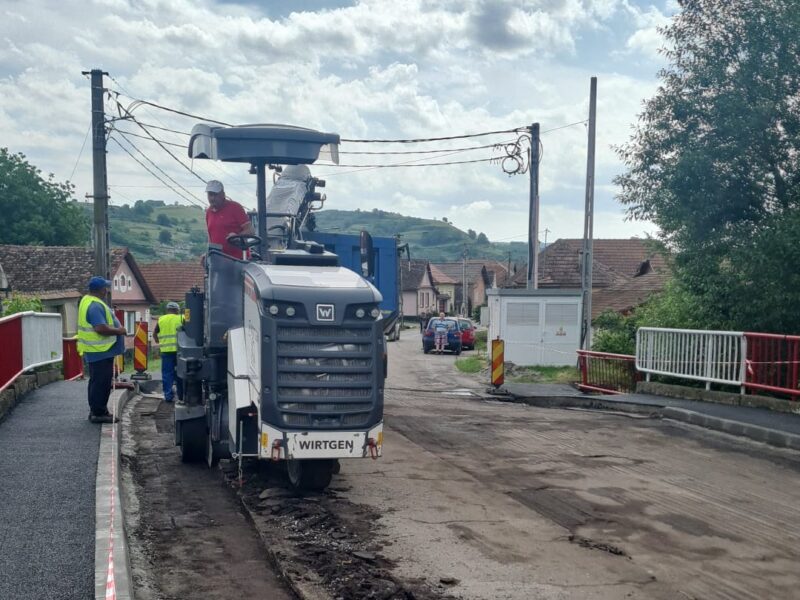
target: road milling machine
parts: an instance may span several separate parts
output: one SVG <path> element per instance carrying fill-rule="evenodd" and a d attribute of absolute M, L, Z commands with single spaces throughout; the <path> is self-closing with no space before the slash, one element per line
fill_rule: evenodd
<path fill-rule="evenodd" d="M 285 125 L 251 125 L 227 127 L 199 124 L 192 129 L 188 151 L 190 158 L 245 163 L 256 177 L 257 205 L 257 236 L 234 236 L 229 241 L 243 251 L 241 261 L 210 247 L 205 260 L 204 290 L 194 289 L 186 295 L 187 320 L 178 335 L 178 373 L 184 382 L 184 397 L 175 407 L 175 438 L 184 462 L 206 461 L 210 466 L 223 457 L 285 461 L 290 485 L 304 489 L 322 489 L 328 485 L 341 459 L 376 459 L 382 454 L 384 385 L 387 366 L 385 337 L 379 304 L 382 295 L 368 279 L 372 265 L 371 249 L 365 247 L 363 276 L 341 266 L 338 257 L 319 244 L 303 239 L 303 224 L 309 213 L 325 200 L 317 190 L 325 182 L 312 177 L 308 167 L 323 155 L 338 163 L 338 135 Z M 269 195 L 265 189 L 268 170 L 276 171 L 277 178 Z"/>

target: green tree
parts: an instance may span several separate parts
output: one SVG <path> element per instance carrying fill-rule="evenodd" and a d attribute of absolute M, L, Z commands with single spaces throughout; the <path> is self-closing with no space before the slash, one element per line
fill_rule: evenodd
<path fill-rule="evenodd" d="M 660 73 L 661 85 L 656 95 L 647 102 L 631 140 L 618 150 L 628 169 L 617 181 L 621 188 L 619 199 L 627 205 L 630 217 L 653 220 L 660 228 L 662 238 L 675 252 L 676 275 L 686 299 L 703 308 L 705 327 L 800 332 L 800 279 L 798 237 L 800 230 L 800 74 L 800 14 L 795 0 L 680 0 L 681 10 L 664 30 L 669 66 Z"/>
<path fill-rule="evenodd" d="M 158 241 L 163 244 L 170 244 L 172 241 L 172 235 L 170 231 L 165 229 L 160 229 L 158 236 Z"/>
<path fill-rule="evenodd" d="M 0 244 L 38 245 L 83 245 L 88 241 L 89 222 L 81 207 L 72 197 L 74 187 L 69 182 L 57 183 L 51 173 L 46 180 L 42 176 L 41 171 L 27 161 L 23 153 L 11 154 L 7 148 L 0 148 L 0 212 L 3 218 L 3 225 L 0 229 Z"/>
<path fill-rule="evenodd" d="M 156 223 L 161 226 L 170 227 L 173 223 L 169 216 L 163 213 L 159 213 L 156 218 Z"/>
<path fill-rule="evenodd" d="M 37 298 L 22 297 L 15 294 L 13 294 L 11 300 L 5 301 L 0 301 L 0 316 L 7 316 L 18 313 L 29 311 L 42 312 L 43 308 L 41 300 Z"/>

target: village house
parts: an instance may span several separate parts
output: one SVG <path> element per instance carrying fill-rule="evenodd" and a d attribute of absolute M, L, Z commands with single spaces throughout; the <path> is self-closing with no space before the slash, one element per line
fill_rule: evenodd
<path fill-rule="evenodd" d="M 140 269 L 154 295 L 156 303 L 165 303 L 171 301 L 182 303 L 185 299 L 185 295 L 191 288 L 196 287 L 203 291 L 204 285 L 204 268 L 199 260 L 192 261 L 147 263 L 140 264 Z"/>
<path fill-rule="evenodd" d="M 94 251 L 88 248 L 67 246 L 42 246 L 0 245 L 0 265 L 6 277 L 11 294 L 41 300 L 44 312 L 59 313 L 62 317 L 63 336 L 70 337 L 76 336 L 78 305 L 81 297 L 85 294 L 88 281 L 94 274 Z M 126 348 L 132 348 L 135 322 L 150 319 L 150 306 L 155 303 L 155 299 L 136 261 L 127 248 L 112 248 L 111 253 L 112 307 L 122 313 L 122 324 L 127 329 Z"/>
<path fill-rule="evenodd" d="M 402 285 L 403 314 L 407 317 L 418 317 L 422 314 L 428 314 L 436 310 L 437 291 L 434 286 L 428 261 L 414 259 L 400 261 L 400 277 Z"/>
<path fill-rule="evenodd" d="M 592 319 L 608 309 L 625 313 L 646 301 L 649 296 L 662 290 L 670 275 L 670 270 L 665 256 L 648 240 L 633 238 L 629 239 L 594 239 L 593 244 L 592 294 Z M 538 288 L 581 289 L 581 259 L 583 248 L 583 239 L 559 239 L 539 253 Z M 525 288 L 528 269 L 524 265 L 513 277 L 511 287 Z"/>
<path fill-rule="evenodd" d="M 464 261 L 456 262 L 445 262 L 431 263 L 431 266 L 454 282 L 452 290 L 452 299 L 449 305 L 450 309 L 446 312 L 455 314 L 459 312 L 462 302 L 462 296 L 465 285 L 467 290 L 467 296 L 466 305 L 467 315 L 471 315 L 474 309 L 486 303 L 486 290 L 492 287 L 494 283 L 494 271 L 490 272 L 485 265 L 485 261 L 475 260 L 468 260 L 465 267 Z M 466 283 L 463 279 L 466 270 Z"/>
<path fill-rule="evenodd" d="M 434 286 L 438 292 L 435 312 L 444 312 L 452 315 L 454 311 L 455 289 L 458 284 L 456 280 L 445 274 L 433 264 L 430 264 L 430 270 Z"/>

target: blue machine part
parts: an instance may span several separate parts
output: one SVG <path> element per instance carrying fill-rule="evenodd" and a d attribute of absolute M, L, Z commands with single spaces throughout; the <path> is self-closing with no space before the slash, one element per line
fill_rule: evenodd
<path fill-rule="evenodd" d="M 383 296 L 383 300 L 380 305 L 381 310 L 388 311 L 398 310 L 398 285 L 397 274 L 398 270 L 396 240 L 389 237 L 373 237 L 373 247 L 375 259 L 375 274 L 371 281 L 376 286 Z M 338 255 L 342 266 L 351 270 L 360 275 L 361 271 L 360 244 L 360 236 L 356 234 L 339 234 L 316 232 L 303 232 L 304 239 L 322 244 L 325 249 Z"/>

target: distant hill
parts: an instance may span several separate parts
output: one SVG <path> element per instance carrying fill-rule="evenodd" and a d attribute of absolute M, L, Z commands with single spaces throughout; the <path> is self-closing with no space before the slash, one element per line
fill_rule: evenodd
<path fill-rule="evenodd" d="M 316 228 L 320 231 L 335 233 L 359 233 L 362 229 L 367 230 L 373 236 L 391 237 L 397 234 L 401 235 L 401 243 L 408 242 L 412 258 L 423 258 L 435 261 L 455 261 L 461 259 L 465 244 L 470 258 L 485 258 L 507 261 L 511 251 L 511 261 L 516 263 L 527 262 L 527 243 L 520 242 L 502 243 L 493 243 L 486 238 L 484 233 L 471 231 L 465 232 L 446 221 L 416 218 L 376 209 L 366 211 L 324 210 L 316 214 Z"/>
<path fill-rule="evenodd" d="M 507 261 L 511 252 L 510 262 L 520 264 L 527 261 L 527 244 L 523 242 L 491 243 L 482 232 L 464 231 L 443 220 L 423 219 L 374 209 L 367 211 L 326 210 L 314 213 L 317 230 L 334 233 L 359 233 L 363 228 L 376 237 L 392 237 L 399 234 L 401 243 L 409 243 L 412 258 L 423 258 L 435 261 L 460 261 L 465 245 L 470 259 L 483 258 Z M 139 200 L 133 205 L 109 206 L 110 237 L 112 246 L 128 246 L 140 262 L 191 259 L 205 252 L 207 241 L 204 213 L 200 207 L 164 203 L 156 200 Z M 91 219 L 92 205 L 84 202 L 84 208 Z"/>

